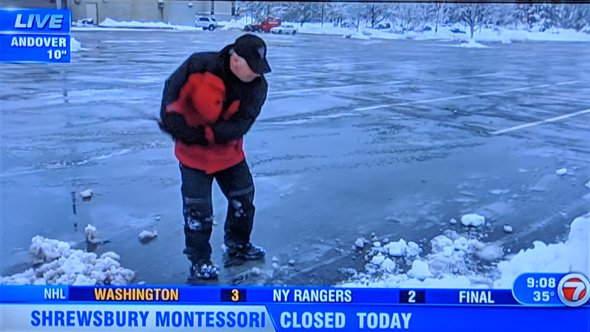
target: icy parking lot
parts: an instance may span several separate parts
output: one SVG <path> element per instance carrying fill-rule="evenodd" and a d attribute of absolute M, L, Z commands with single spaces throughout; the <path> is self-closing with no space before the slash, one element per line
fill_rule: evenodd
<path fill-rule="evenodd" d="M 268 249 L 267 263 L 254 265 L 261 274 L 250 279 L 223 269 L 220 283 L 333 284 L 347 279 L 341 268 L 364 269 L 365 254 L 353 247 L 358 237 L 413 241 L 427 253 L 431 239 L 448 230 L 478 238 L 503 249 L 499 256 L 531 247 L 534 240 L 556 242 L 566 239 L 571 221 L 589 211 L 590 149 L 590 55 L 587 43 L 561 42 L 492 43 L 481 49 L 462 48 L 445 41 L 360 40 L 302 34 L 295 36 L 266 35 L 272 72 L 268 77 L 270 87 L 268 100 L 258 121 L 245 139 L 246 154 L 255 177 L 257 212 L 252 240 Z M 2 241 L 0 275 L 16 273 L 30 266 L 28 248 L 34 235 L 82 244 L 87 223 L 97 227 L 101 240 L 109 241 L 96 250 L 118 252 L 122 265 L 137 272 L 137 280 L 149 283 L 185 283 L 188 267 L 184 257 L 179 172 L 172 152 L 173 144 L 149 118 L 158 115 L 163 80 L 192 52 L 218 50 L 238 37 L 238 31 L 193 32 L 163 31 L 74 32 L 83 48 L 68 65 L 0 65 L 3 84 L 0 116 L 2 160 L 0 167 Z M 214 260 L 219 261 L 226 201 L 216 188 L 214 199 L 217 226 L 213 235 Z M 474 212 L 485 217 L 485 224 L 475 229 L 448 222 Z M 77 200 L 74 214 L 71 195 L 91 188 L 95 194 L 90 201 Z M 136 237 L 142 230 L 157 230 L 158 238 L 142 245 Z M 505 224 L 514 230 L 505 233 Z"/>

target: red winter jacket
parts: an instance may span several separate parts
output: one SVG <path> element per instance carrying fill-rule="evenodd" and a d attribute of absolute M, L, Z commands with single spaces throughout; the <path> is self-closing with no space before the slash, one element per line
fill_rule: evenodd
<path fill-rule="evenodd" d="M 195 53 L 173 73 L 166 82 L 162 102 L 161 119 L 164 124 L 173 123 L 172 137 L 182 137 L 181 131 L 190 131 L 203 124 L 207 145 L 187 144 L 180 139 L 176 139 L 175 154 L 180 163 L 186 166 L 204 171 L 210 174 L 229 168 L 243 161 L 245 157 L 243 150 L 243 136 L 250 128 L 259 114 L 267 93 L 267 83 L 263 76 L 250 83 L 243 83 L 233 75 L 229 69 L 228 56 L 225 50 L 219 53 Z"/>

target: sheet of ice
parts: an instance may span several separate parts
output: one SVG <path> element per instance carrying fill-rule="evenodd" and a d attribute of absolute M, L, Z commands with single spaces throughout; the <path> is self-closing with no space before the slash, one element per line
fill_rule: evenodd
<path fill-rule="evenodd" d="M 461 217 L 461 221 L 464 226 L 472 226 L 477 227 L 481 226 L 485 224 L 485 217 L 474 213 L 475 214 L 468 214 L 464 215 Z"/>
<path fill-rule="evenodd" d="M 564 175 L 568 173 L 568 172 L 567 168 L 561 168 L 555 171 L 557 172 L 554 172 L 558 175 Z"/>
<path fill-rule="evenodd" d="M 135 272 L 121 266 L 118 261 L 120 256 L 113 252 L 106 252 L 100 256 L 94 253 L 71 248 L 70 244 L 60 241 L 39 236 L 34 236 L 29 252 L 33 255 L 33 263 L 35 267 L 30 268 L 23 272 L 0 278 L 0 284 L 34 284 L 38 285 L 51 284 L 94 285 L 99 284 L 122 285 L 128 284 L 134 280 Z"/>

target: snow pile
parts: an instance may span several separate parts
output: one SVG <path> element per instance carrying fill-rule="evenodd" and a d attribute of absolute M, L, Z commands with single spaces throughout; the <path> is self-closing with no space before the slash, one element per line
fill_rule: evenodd
<path fill-rule="evenodd" d="M 233 19 L 230 21 L 220 21 L 217 23 L 221 26 L 222 26 L 221 30 L 225 30 L 236 29 L 243 30 L 246 25 L 251 24 L 248 22 L 252 22 L 252 19 L 248 17 L 243 17 L 238 20 Z"/>
<path fill-rule="evenodd" d="M 94 285 L 99 284 L 122 285 L 130 283 L 135 277 L 135 272 L 122 267 L 118 261 L 120 257 L 114 252 L 106 252 L 99 256 L 97 254 L 71 248 L 70 244 L 60 241 L 39 236 L 34 236 L 29 252 L 35 257 L 33 263 L 35 267 L 14 275 L 0 278 L 0 284 L 12 284 L 16 285 L 27 284 L 34 284 L 38 285 L 49 284 Z"/>
<path fill-rule="evenodd" d="M 80 42 L 73 37 L 71 37 L 70 40 L 70 49 L 72 52 L 76 52 L 80 51 L 82 47 Z"/>
<path fill-rule="evenodd" d="M 589 188 L 590 190 L 590 181 L 588 181 L 585 185 L 585 187 Z"/>
<path fill-rule="evenodd" d="M 462 43 L 458 45 L 457 46 L 457 47 L 470 48 L 488 48 L 488 46 L 475 42 L 475 41 L 473 38 L 472 40 L 468 40 L 470 41 L 466 43 Z"/>
<path fill-rule="evenodd" d="M 170 29 L 188 31 L 199 31 L 203 29 L 190 26 L 177 25 L 173 25 L 168 23 L 160 22 L 149 22 L 127 21 L 116 21 L 107 17 L 103 22 L 99 23 L 98 27 L 115 28 L 128 28 L 151 29 Z"/>
<path fill-rule="evenodd" d="M 345 38 L 353 39 L 368 40 L 371 38 L 364 33 L 356 32 L 357 31 L 353 32 L 346 33 L 342 36 Z"/>
<path fill-rule="evenodd" d="M 590 272 L 590 214 L 585 215 L 577 218 L 571 223 L 568 239 L 564 242 L 553 244 L 546 244 L 540 241 L 533 242 L 533 249 L 522 250 L 509 260 L 498 263 L 498 269 L 502 276 L 494 282 L 494 287 L 501 288 L 510 288 L 514 279 L 519 275 L 526 272 L 579 272 L 589 276 Z"/>
<path fill-rule="evenodd" d="M 590 275 L 590 214 L 574 219 L 571 225 L 568 241 L 561 243 L 547 245 L 539 241 L 533 242 L 534 248 L 521 251 L 512 257 L 505 257 L 503 248 L 498 243 L 485 243 L 480 241 L 473 235 L 461 235 L 453 231 L 446 231 L 430 241 L 430 253 L 420 256 L 421 252 L 415 249 L 413 241 L 406 245 L 404 239 L 381 247 L 373 247 L 365 258 L 368 262 L 365 267 L 365 272 L 354 274 L 350 280 L 340 285 L 346 287 L 413 287 L 436 288 L 511 288 L 513 282 L 518 275 L 528 272 L 578 272 Z"/>
<path fill-rule="evenodd" d="M 461 217 L 461 223 L 465 226 L 470 226 L 477 227 L 481 226 L 485 224 L 485 217 L 477 214 L 468 214 Z"/>

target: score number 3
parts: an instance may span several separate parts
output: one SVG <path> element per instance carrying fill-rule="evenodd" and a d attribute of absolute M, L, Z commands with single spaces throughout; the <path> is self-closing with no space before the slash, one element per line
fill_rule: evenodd
<path fill-rule="evenodd" d="M 239 302 L 241 297 L 240 295 L 240 291 L 237 289 L 232 289 L 231 292 L 231 296 L 230 298 L 232 302 Z"/>

